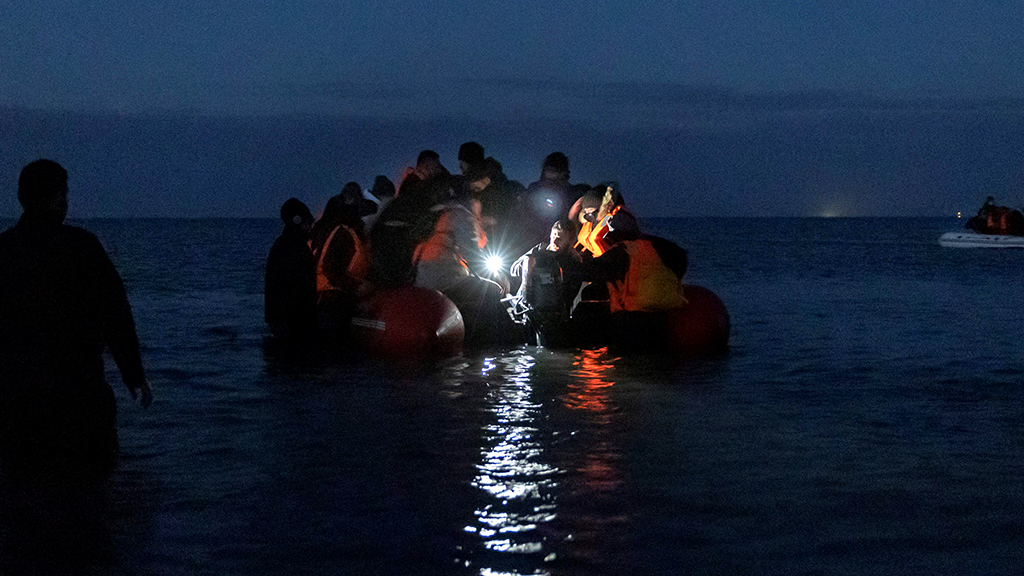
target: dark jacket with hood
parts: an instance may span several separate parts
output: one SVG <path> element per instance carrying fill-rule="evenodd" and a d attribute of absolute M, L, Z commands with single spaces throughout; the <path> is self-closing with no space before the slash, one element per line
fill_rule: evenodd
<path fill-rule="evenodd" d="M 282 234 L 274 243 L 268 256 L 265 279 L 265 320 L 275 335 L 281 337 L 307 337 L 312 335 L 316 325 L 316 305 L 317 299 L 315 259 L 307 243 L 307 234 L 299 225 L 287 224 Z"/>

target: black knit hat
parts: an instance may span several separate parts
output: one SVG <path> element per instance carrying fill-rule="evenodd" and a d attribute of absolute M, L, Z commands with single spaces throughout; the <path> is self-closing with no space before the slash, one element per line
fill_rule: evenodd
<path fill-rule="evenodd" d="M 550 168 L 562 172 L 569 172 L 569 161 L 566 155 L 561 152 L 555 152 L 548 155 L 545 159 L 542 168 Z"/>
<path fill-rule="evenodd" d="M 280 211 L 281 219 L 287 224 L 293 224 L 298 225 L 305 221 L 312 219 L 312 215 L 309 209 L 304 203 L 293 197 L 287 200 L 282 206 Z"/>
<path fill-rule="evenodd" d="M 466 162 L 471 165 L 476 165 L 483 164 L 485 158 L 484 147 L 477 142 L 471 141 L 465 143 L 460 146 L 458 156 L 458 160 Z"/>
<path fill-rule="evenodd" d="M 580 203 L 581 209 L 593 208 L 597 209 L 601 206 L 605 191 L 605 188 L 593 188 L 585 193 L 581 198 Z"/>

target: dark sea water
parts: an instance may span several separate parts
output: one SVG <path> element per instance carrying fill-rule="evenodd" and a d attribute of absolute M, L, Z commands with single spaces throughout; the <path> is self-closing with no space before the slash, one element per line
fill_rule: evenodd
<path fill-rule="evenodd" d="M 646 219 L 643 226 L 684 246 L 690 252 L 689 282 L 709 287 L 724 300 L 732 316 L 731 352 L 723 357 L 684 360 L 651 356 L 617 357 L 605 351 L 558 351 L 529 347 L 473 354 L 432 365 L 393 366 L 357 359 L 304 361 L 278 354 L 267 343 L 261 314 L 264 259 L 280 227 L 275 220 L 91 220 L 80 223 L 100 236 L 126 281 L 155 398 L 148 412 L 131 403 L 116 374 L 122 456 L 105 525 L 117 574 L 945 574 L 1017 574 L 1024 554 L 1024 251 L 941 249 L 936 238 L 961 223 L 948 219 Z"/>

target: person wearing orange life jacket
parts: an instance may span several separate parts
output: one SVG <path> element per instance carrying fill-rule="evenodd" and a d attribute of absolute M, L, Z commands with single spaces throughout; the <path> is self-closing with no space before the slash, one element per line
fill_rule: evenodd
<path fill-rule="evenodd" d="M 597 185 L 582 196 L 570 211 L 569 216 L 580 223 L 580 227 L 575 248 L 587 259 L 601 256 L 611 245 L 604 239 L 608 231 L 608 222 L 611 217 L 624 209 L 624 201 L 618 182 L 606 182 Z M 608 297 L 607 284 L 603 282 L 585 282 L 574 303 L 574 315 L 578 323 L 585 323 L 592 319 L 597 319 L 594 330 L 587 329 L 582 332 L 597 333 L 596 326 L 604 323 L 600 319 L 608 315 Z"/>
<path fill-rule="evenodd" d="M 577 238 L 576 248 L 581 251 L 590 253 L 595 257 L 600 256 L 611 246 L 604 238 L 608 230 L 608 222 L 611 217 L 624 208 L 624 199 L 616 182 L 606 182 L 598 185 L 580 198 L 570 211 L 570 217 L 578 220 L 581 225 Z"/>
<path fill-rule="evenodd" d="M 484 346 L 519 342 L 518 330 L 501 299 L 506 295 L 508 288 L 478 274 L 473 270 L 484 261 L 482 249 L 485 242 L 478 211 L 458 202 L 450 201 L 429 208 L 436 216 L 432 233 L 416 247 L 413 258 L 416 265 L 415 285 L 440 291 L 456 305 L 463 317 L 466 331 L 465 340 L 467 346 Z"/>
<path fill-rule="evenodd" d="M 634 217 L 626 211 L 619 211 L 608 220 L 608 233 L 603 237 L 611 246 L 598 258 L 581 258 L 576 264 L 577 274 L 585 280 L 606 283 L 609 293 L 610 325 L 613 342 L 630 347 L 653 348 L 664 342 L 663 312 L 686 304 L 681 283 L 687 267 L 686 251 L 666 239 L 641 234 Z"/>
<path fill-rule="evenodd" d="M 311 243 L 316 263 L 318 323 L 322 332 L 329 337 L 344 337 L 357 299 L 365 289 L 365 282 L 369 269 L 369 256 L 362 218 L 377 208 L 362 197 L 362 188 L 356 183 L 350 182 L 343 188 L 342 192 L 329 200 L 322 217 L 314 226 L 311 236 Z"/>
<path fill-rule="evenodd" d="M 475 261 L 483 240 L 481 224 L 479 219 L 470 208 L 456 202 L 447 202 L 434 205 L 428 209 L 434 216 L 435 223 L 431 234 L 423 241 L 416 246 L 413 257 L 416 264 L 416 286 L 437 290 L 443 292 L 472 275 L 469 266 L 471 260 Z"/>
<path fill-rule="evenodd" d="M 967 221 L 966 228 L 974 230 L 982 234 L 1005 235 L 1024 235 L 1024 217 L 1020 210 L 1014 210 L 1006 206 L 995 206 L 993 196 L 988 196 L 983 206 L 979 209 L 978 214 Z"/>

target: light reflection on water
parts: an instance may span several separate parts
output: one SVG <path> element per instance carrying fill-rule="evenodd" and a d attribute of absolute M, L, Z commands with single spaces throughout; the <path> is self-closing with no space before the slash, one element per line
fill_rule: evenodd
<path fill-rule="evenodd" d="M 567 393 L 562 397 L 565 406 L 570 409 L 584 411 L 597 427 L 595 444 L 585 453 L 583 465 L 577 470 L 582 474 L 583 480 L 590 490 L 597 492 L 610 492 L 622 485 L 622 479 L 619 469 L 620 456 L 609 444 L 604 426 L 610 423 L 616 407 L 611 398 L 611 388 L 615 385 L 614 374 L 615 364 L 620 358 L 607 356 L 607 347 L 596 350 L 582 350 L 577 354 L 570 373 L 572 377 L 567 386 Z"/>
<path fill-rule="evenodd" d="M 629 519 L 619 513 L 623 483 L 621 441 L 616 435 L 616 418 L 622 414 L 612 396 L 617 358 L 602 349 L 568 354 L 525 348 L 486 358 L 463 370 L 465 375 L 480 374 L 485 388 L 476 473 L 470 483 L 478 496 L 468 523 L 461 528 L 468 539 L 459 556 L 459 563 L 482 575 L 533 575 L 572 572 L 577 568 L 599 564 L 609 552 L 609 530 L 616 531 Z M 561 377 L 554 380 L 545 372 L 557 362 Z"/>
<path fill-rule="evenodd" d="M 487 381 L 495 385 L 485 399 L 485 411 L 490 417 L 483 429 L 482 450 L 477 468 L 478 472 L 471 484 L 486 495 L 474 512 L 474 521 L 464 528 L 465 532 L 478 535 L 484 549 L 494 553 L 507 554 L 538 555 L 546 561 L 555 559 L 553 553 L 545 554 L 547 537 L 537 529 L 557 518 L 557 477 L 562 471 L 549 463 L 544 444 L 539 438 L 538 420 L 543 416 L 544 406 L 533 398 L 531 370 L 537 362 L 528 352 L 524 350 L 501 358 L 485 358 L 482 373 L 486 376 L 500 365 L 502 369 L 498 379 Z M 498 571 L 490 567 L 482 567 L 480 574 L 523 574 L 519 572 Z M 549 574 L 544 571 L 532 571 L 531 574 Z"/>
<path fill-rule="evenodd" d="M 596 416 L 603 422 L 607 422 L 612 406 L 610 402 L 610 389 L 615 383 L 612 377 L 616 358 L 604 358 L 608 348 L 593 350 L 583 350 L 578 353 L 572 365 L 570 373 L 572 378 L 567 387 L 568 391 L 564 398 L 565 406 L 571 409 L 585 410 Z"/>

